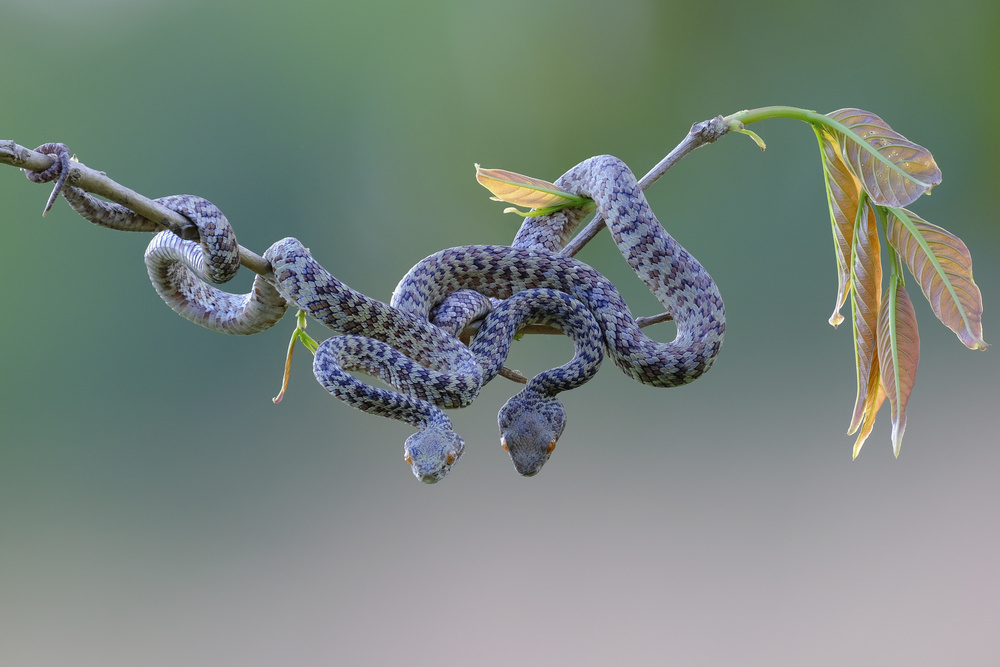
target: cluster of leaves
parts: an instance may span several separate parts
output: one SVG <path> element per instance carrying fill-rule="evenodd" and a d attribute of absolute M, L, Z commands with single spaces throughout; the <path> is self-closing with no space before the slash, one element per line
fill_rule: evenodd
<path fill-rule="evenodd" d="M 858 109 L 844 109 L 825 115 L 789 106 L 739 112 L 722 120 L 733 130 L 749 135 L 763 150 L 764 142 L 743 125 L 770 118 L 793 118 L 810 123 L 819 139 L 834 237 L 838 280 L 836 303 L 830 322 L 835 328 L 845 319 L 839 312 L 850 297 L 852 311 L 858 391 L 848 435 L 858 434 L 852 454 L 856 457 L 871 431 L 878 411 L 887 398 L 890 402 L 893 451 L 898 456 L 905 427 L 907 403 L 914 386 L 919 358 L 919 337 L 914 309 L 904 286 L 903 265 L 916 280 L 935 314 L 969 349 L 986 349 L 981 327 L 982 297 L 972 277 L 972 260 L 967 247 L 957 236 L 928 222 L 906 208 L 941 181 L 941 173 L 929 151 L 897 133 L 877 115 Z M 511 208 L 504 210 L 522 215 L 542 215 L 569 206 L 593 205 L 591 200 L 569 194 L 551 183 L 502 170 L 476 167 L 478 181 L 496 195 L 492 198 L 536 210 L 524 212 Z M 889 278 L 883 287 L 882 248 L 879 229 L 887 243 L 885 249 Z"/>
<path fill-rule="evenodd" d="M 898 456 L 906 422 L 906 406 L 915 382 L 919 357 L 919 337 L 914 308 L 904 285 L 903 265 L 912 274 L 935 314 L 969 349 L 986 349 L 981 330 L 982 296 L 972 277 L 972 259 L 967 247 L 957 236 L 926 221 L 905 208 L 941 181 L 941 173 L 929 151 L 895 132 L 877 115 L 858 109 L 844 109 L 810 121 L 819 140 L 834 238 L 839 283 L 835 307 L 829 322 L 835 327 L 844 321 L 839 309 L 851 298 L 858 391 L 848 435 L 858 433 L 852 454 L 856 457 L 872 429 L 879 407 L 888 398 L 891 410 L 893 451 Z M 882 250 L 879 228 L 884 238 L 889 278 L 883 288 Z"/>

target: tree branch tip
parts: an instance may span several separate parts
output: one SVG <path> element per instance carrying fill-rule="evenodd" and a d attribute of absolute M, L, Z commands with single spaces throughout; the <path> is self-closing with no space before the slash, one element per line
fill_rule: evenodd
<path fill-rule="evenodd" d="M 729 119 L 720 115 L 713 118 L 698 122 L 692 125 L 689 131 L 689 136 L 698 138 L 703 143 L 713 143 L 733 129 L 730 125 Z"/>

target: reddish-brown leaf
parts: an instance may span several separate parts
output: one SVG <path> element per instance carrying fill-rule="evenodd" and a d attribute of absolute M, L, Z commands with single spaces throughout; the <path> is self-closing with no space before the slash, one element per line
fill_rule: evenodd
<path fill-rule="evenodd" d="M 898 457 L 906 423 L 906 407 L 915 382 L 919 358 L 919 337 L 914 309 L 901 280 L 893 273 L 881 304 L 878 323 L 878 349 L 881 383 L 891 407 L 893 452 Z"/>
<path fill-rule="evenodd" d="M 972 276 L 972 260 L 968 248 L 958 237 L 944 229 L 928 222 L 908 210 L 892 208 L 888 217 L 887 239 L 896 250 L 918 282 L 934 313 L 946 326 L 953 330 L 964 344 L 971 349 L 986 349 L 982 331 L 982 316 L 983 306 L 981 293 Z"/>
<path fill-rule="evenodd" d="M 898 207 L 906 206 L 941 182 L 941 173 L 929 151 L 925 148 L 908 140 L 896 132 L 878 116 L 870 112 L 858 109 L 842 109 L 826 115 L 845 126 L 845 131 L 837 132 L 841 152 L 854 175 L 859 179 L 874 203 L 878 205 Z"/>
<path fill-rule="evenodd" d="M 814 126 L 821 148 L 828 203 L 833 231 L 838 278 L 838 288 L 834 311 L 829 320 L 834 327 L 838 326 L 843 320 L 840 310 L 846 301 L 851 284 L 851 247 L 861 188 L 861 184 L 848 167 L 841 153 L 837 137 L 826 128 L 817 125 Z"/>
<path fill-rule="evenodd" d="M 878 218 L 867 203 L 863 208 L 860 221 L 856 227 L 852 247 L 851 283 L 852 287 L 851 296 L 857 377 L 857 393 L 856 402 L 848 435 L 853 434 L 861 426 L 873 404 L 879 381 L 877 333 L 882 280 L 880 245 L 878 234 Z M 860 447 L 859 443 L 855 448 L 855 456 Z"/>

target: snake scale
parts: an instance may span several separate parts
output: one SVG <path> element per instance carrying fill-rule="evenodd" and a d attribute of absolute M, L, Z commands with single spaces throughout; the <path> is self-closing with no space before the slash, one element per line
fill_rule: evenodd
<path fill-rule="evenodd" d="M 443 409 L 467 406 L 502 367 L 515 332 L 526 324 L 549 324 L 574 338 L 576 356 L 565 365 L 538 375 L 502 408 L 499 420 L 504 445 L 519 472 L 530 476 L 548 459 L 566 419 L 555 395 L 591 379 L 606 349 L 618 367 L 637 381 L 659 387 L 689 383 L 708 370 L 720 350 L 725 327 L 724 308 L 716 285 L 698 261 L 661 228 L 626 165 L 612 156 L 598 156 L 578 164 L 555 183 L 564 189 L 594 199 L 623 255 L 677 323 L 677 336 L 671 343 L 660 343 L 643 335 L 615 286 L 601 274 L 580 261 L 557 253 L 584 214 L 578 210 L 565 210 L 547 218 L 527 218 L 512 246 L 462 246 L 441 251 L 419 262 L 401 280 L 388 305 L 353 290 L 326 271 L 300 242 L 289 237 L 272 245 L 263 255 L 273 268 L 273 278 L 256 277 L 251 293 L 236 296 L 209 285 L 230 279 L 239 265 L 238 245 L 226 217 L 207 200 L 186 194 L 156 200 L 192 221 L 198 228 L 200 242 L 183 240 L 170 231 L 156 234 L 145 254 L 147 269 L 159 295 L 180 315 L 204 327 L 229 334 L 251 334 L 271 327 L 292 303 L 340 335 L 325 341 L 316 352 L 313 369 L 318 381 L 334 395 L 360 409 L 406 422 L 419 429 L 404 444 L 404 455 L 418 479 L 432 483 L 445 476 L 464 451 L 464 442 L 453 430 Z M 79 214 L 97 224 L 126 231 L 155 231 L 158 227 L 123 207 L 97 199 L 63 182 L 68 151 L 60 144 L 48 144 L 37 149 L 60 158 L 48 171 L 27 176 L 38 183 L 60 179 L 56 187 Z M 468 320 L 488 312 L 479 333 L 468 348 L 454 336 Z M 395 390 L 374 388 L 346 372 L 354 370 L 381 378 Z"/>

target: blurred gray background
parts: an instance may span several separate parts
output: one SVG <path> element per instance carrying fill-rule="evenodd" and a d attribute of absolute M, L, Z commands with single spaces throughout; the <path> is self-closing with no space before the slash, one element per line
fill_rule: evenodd
<path fill-rule="evenodd" d="M 468 449 L 450 477 L 432 488 L 416 481 L 401 458 L 408 427 L 352 410 L 327 395 L 311 377 L 308 354 L 300 347 L 287 399 L 274 406 L 292 319 L 260 335 L 236 340 L 200 329 L 173 315 L 149 287 L 141 257 L 148 238 L 95 229 L 60 202 L 46 220 L 38 215 L 48 191 L 0 167 L 3 233 L 0 422 L 0 664 L 20 666 L 662 664 L 707 665 L 982 665 L 1000 662 L 998 371 L 997 351 L 969 352 L 937 320 L 914 287 L 923 351 L 901 457 L 892 457 L 887 407 L 857 461 L 845 436 L 855 392 L 851 328 L 827 325 L 835 294 L 834 260 L 818 150 L 810 127 L 787 120 L 753 125 L 769 144 L 765 154 L 735 134 L 688 157 L 648 193 L 664 225 L 711 270 L 727 302 L 727 345 L 712 372 L 688 388 L 652 390 L 627 381 L 609 362 L 593 382 L 565 397 L 570 425 L 541 475 L 521 479 L 498 444 L 495 412 L 516 386 L 497 379 L 473 406 L 452 415 Z M 300 237 L 332 272 L 355 288 L 385 301 L 410 265 L 444 246 L 509 242 L 518 223 L 474 181 L 473 162 L 551 179 L 591 154 L 614 153 L 642 174 L 682 138 L 692 122 L 757 106 L 787 104 L 828 112 L 848 105 L 869 109 L 935 154 L 944 183 L 910 208 L 968 242 L 985 300 L 985 338 L 998 343 L 1000 240 L 996 211 L 1000 5 L 990 0 L 819 3 L 469 1 L 395 2 L 0 1 L 0 137 L 29 146 L 63 140 L 87 164 L 150 197 L 193 192 L 215 201 L 234 223 L 241 243 L 259 252 L 284 235 Z M 581 255 L 615 280 L 639 315 L 657 307 L 604 234 Z M 572 352 L 566 339 L 532 337 L 517 344 L 510 365 L 532 373 L 562 363 Z"/>

